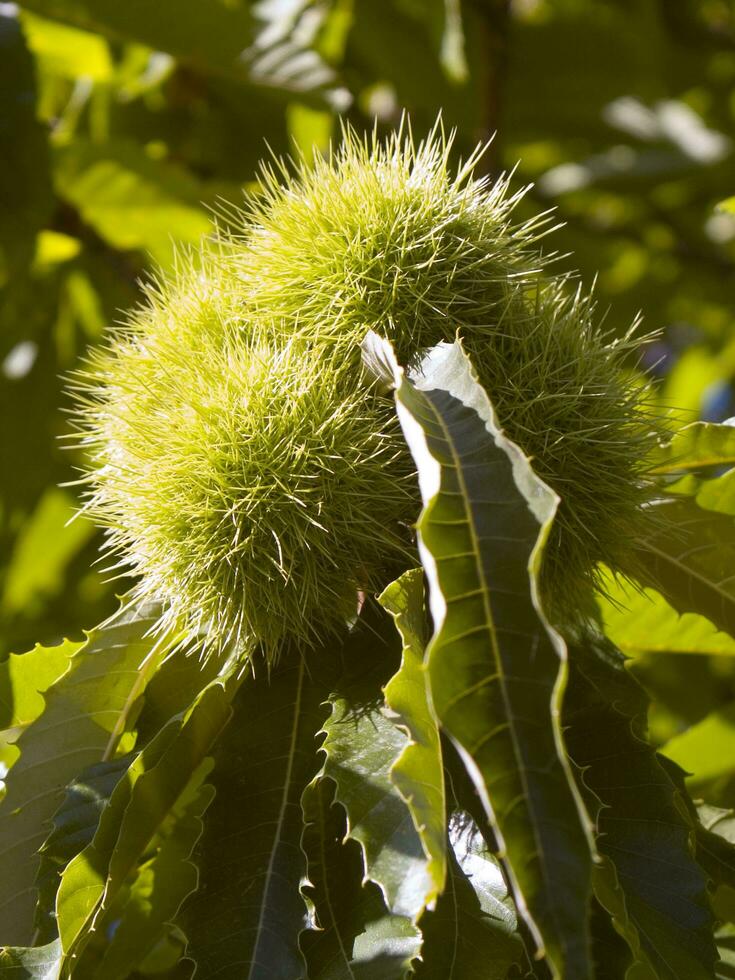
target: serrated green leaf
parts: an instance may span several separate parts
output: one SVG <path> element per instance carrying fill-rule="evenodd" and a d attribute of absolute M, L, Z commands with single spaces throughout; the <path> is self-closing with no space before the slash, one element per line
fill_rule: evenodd
<path fill-rule="evenodd" d="M 680 497 L 657 501 L 654 507 L 659 526 L 655 533 L 640 543 L 636 550 L 643 584 L 658 589 L 678 612 L 692 612 L 702 614 L 718 628 L 735 637 L 735 519 L 726 514 L 704 509 L 692 498 Z"/>
<path fill-rule="evenodd" d="M 44 692 L 63 675 L 68 668 L 70 659 L 81 647 L 83 643 L 66 640 L 61 644 L 53 647 L 38 646 L 24 654 L 12 654 L 0 663 L 0 730 L 24 728 L 40 716 L 45 706 Z"/>
<path fill-rule="evenodd" d="M 735 980 L 735 927 L 730 924 L 726 924 L 717 930 L 716 936 L 720 958 L 716 972 L 716 980 Z"/>
<path fill-rule="evenodd" d="M 200 870 L 200 886 L 181 912 L 181 925 L 189 940 L 187 955 L 197 963 L 197 976 L 236 980 L 292 980 L 304 971 L 297 940 L 304 923 L 305 907 L 298 890 L 305 866 L 300 846 L 302 825 L 300 796 L 318 768 L 316 736 L 327 712 L 323 704 L 339 669 L 339 648 L 314 650 L 307 666 L 295 650 L 267 674 L 264 669 L 246 679 L 234 703 L 234 717 L 214 751 L 215 767 L 210 779 L 218 793 L 208 811 L 205 829 L 194 858 Z"/>
<path fill-rule="evenodd" d="M 704 719 L 670 740 L 662 748 L 663 753 L 675 762 L 691 775 L 691 784 L 696 785 L 732 773 L 735 769 L 735 702 L 709 713 Z"/>
<path fill-rule="evenodd" d="M 597 602 L 602 617 L 605 635 L 626 655 L 635 656 L 648 652 L 726 656 L 735 656 L 735 640 L 728 634 L 718 629 L 704 616 L 694 613 L 679 614 L 656 589 L 634 589 L 609 575 L 604 578 L 604 595 L 598 593 Z"/>
<path fill-rule="evenodd" d="M 344 808 L 334 801 L 336 785 L 332 779 L 317 777 L 306 788 L 302 797 L 303 824 L 302 847 L 307 859 L 307 878 L 302 885 L 302 892 L 310 908 L 310 928 L 301 933 L 300 944 L 306 960 L 309 980 L 403 980 L 420 945 L 420 932 L 408 918 L 389 914 L 380 891 L 373 882 L 362 883 L 364 871 L 361 851 L 356 842 L 346 838 L 347 828 Z"/>
<path fill-rule="evenodd" d="M 695 422 L 679 430 L 668 443 L 661 447 L 659 454 L 652 462 L 651 472 L 662 475 L 667 474 L 679 474 L 708 467 L 735 464 L 735 426 L 706 422 Z"/>
<path fill-rule="evenodd" d="M 139 967 L 165 934 L 167 924 L 173 921 L 186 898 L 195 891 L 198 883 L 198 870 L 190 858 L 203 829 L 202 816 L 214 797 L 214 788 L 205 784 L 182 806 L 177 805 L 171 825 L 159 837 L 154 855 L 140 868 L 113 917 L 119 919 L 98 968 L 98 975 L 108 980 L 126 980 L 134 968 Z"/>
<path fill-rule="evenodd" d="M 64 788 L 86 767 L 111 756 L 153 668 L 161 661 L 173 639 L 150 634 L 158 619 L 155 606 L 136 606 L 127 608 L 88 635 L 87 643 L 72 657 L 69 670 L 46 691 L 46 709 L 21 735 L 16 743 L 21 755 L 7 776 L 7 793 L 0 803 L 0 859 L 4 871 L 0 879 L 0 919 L 3 924 L 3 941 L 18 946 L 31 941 L 36 896 L 34 882 L 39 864 L 37 852 L 48 834 L 47 824 L 62 801 Z"/>
<path fill-rule="evenodd" d="M 152 676 L 146 687 L 144 702 L 136 722 L 137 744 L 141 746 L 155 736 L 173 717 L 186 711 L 207 686 L 225 671 L 234 652 L 232 648 L 224 647 L 221 651 L 209 650 L 205 659 L 196 651 L 178 649 L 169 654 Z"/>
<path fill-rule="evenodd" d="M 593 945 L 593 955 L 595 967 L 594 980 L 637 980 L 630 972 L 632 957 L 628 944 L 615 928 L 612 917 L 595 897 L 592 905 L 591 918 L 591 925 Z"/>
<path fill-rule="evenodd" d="M 489 852 L 476 826 L 468 814 L 459 811 L 450 830 L 451 849 L 449 853 L 447 884 L 435 910 L 426 913 L 420 922 L 424 937 L 421 963 L 417 964 L 415 974 L 417 980 L 461 980 L 480 976 L 487 980 L 504 980 L 513 966 L 524 962 L 525 953 L 517 928 L 516 914 L 499 863 Z"/>
<path fill-rule="evenodd" d="M 667 496 L 693 498 L 698 506 L 706 511 L 714 511 L 735 517 L 735 466 L 726 466 L 729 460 L 722 464 L 680 473 L 674 483 L 666 482 L 665 491 Z M 735 426 L 723 425 L 718 427 L 735 434 Z M 726 437 L 722 436 L 719 441 L 723 445 Z"/>
<path fill-rule="evenodd" d="M 324 726 L 325 739 L 321 746 L 326 756 L 321 774 L 332 778 L 337 785 L 336 798 L 347 812 L 347 835 L 360 844 L 364 857 L 365 877 L 380 887 L 389 910 L 394 914 L 416 922 L 427 903 L 427 897 L 435 893 L 435 885 L 429 872 L 429 863 L 409 808 L 391 778 L 392 769 L 409 744 L 408 736 L 385 714 L 381 701 L 379 684 L 369 684 L 369 675 L 357 676 L 354 683 L 341 685 L 341 694 L 330 697 L 331 714 Z"/>
<path fill-rule="evenodd" d="M 71 861 L 62 874 L 57 900 L 57 917 L 60 937 L 65 955 L 71 962 L 74 975 L 83 977 L 85 965 L 85 943 L 95 931 L 105 933 L 104 925 L 117 895 L 175 807 L 177 802 L 197 774 L 212 746 L 230 718 L 230 695 L 223 679 L 211 683 L 199 696 L 182 718 L 175 718 L 138 754 L 113 792 L 91 843 Z"/>
<path fill-rule="evenodd" d="M 622 655 L 605 640 L 591 636 L 570 647 L 571 674 L 565 702 L 566 743 L 586 787 L 601 804 L 597 820 L 599 850 L 606 860 L 595 872 L 596 896 L 614 917 L 639 965 L 632 975 L 663 980 L 704 980 L 712 977 L 716 953 L 712 939 L 713 921 L 706 894 L 706 877 L 692 855 L 694 827 L 687 818 L 684 800 L 645 738 L 648 697 L 626 669 Z"/>
<path fill-rule="evenodd" d="M 125 755 L 113 760 L 94 764 L 83 771 L 68 787 L 62 804 L 53 817 L 53 829 L 39 851 L 40 862 L 36 883 L 38 892 L 35 942 L 49 943 L 58 937 L 55 908 L 61 873 L 71 860 L 91 842 L 98 825 L 101 814 L 106 806 L 115 787 L 127 770 L 131 762 L 131 755 Z"/>
<path fill-rule="evenodd" d="M 418 469 L 424 508 L 418 524 L 420 549 L 429 584 L 435 632 L 427 654 L 433 705 L 444 729 L 461 749 L 503 848 L 518 907 L 539 948 L 545 951 L 556 977 L 587 979 L 591 973 L 589 934 L 587 926 L 593 845 L 589 823 L 566 760 L 558 720 L 567 653 L 562 639 L 548 624 L 539 602 L 537 579 L 543 547 L 559 498 L 534 475 L 526 458 L 498 429 L 489 399 L 478 383 L 460 343 L 433 348 L 409 381 L 399 367 L 388 343 L 371 334 L 367 345 L 368 365 L 395 388 L 399 418 Z"/>
<path fill-rule="evenodd" d="M 390 778 L 406 801 L 426 855 L 431 888 L 425 897 L 425 906 L 433 908 L 437 897 L 443 889 L 446 873 L 446 805 L 441 744 L 437 720 L 430 702 L 428 679 L 424 666 L 426 623 L 422 569 L 414 569 L 405 573 L 382 593 L 378 601 L 394 618 L 403 642 L 402 662 L 399 670 L 384 688 L 386 706 L 396 715 L 397 722 L 405 728 L 410 740 L 390 769 Z"/>
<path fill-rule="evenodd" d="M 60 942 L 56 941 L 43 947 L 29 948 L 15 948 L 7 947 L 0 950 L 0 980 L 58 980 L 61 961 L 61 949 Z"/>

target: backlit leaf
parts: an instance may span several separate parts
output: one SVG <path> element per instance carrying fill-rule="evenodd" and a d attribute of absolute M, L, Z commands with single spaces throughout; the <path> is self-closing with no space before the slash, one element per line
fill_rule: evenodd
<path fill-rule="evenodd" d="M 667 444 L 661 448 L 660 457 L 653 461 L 652 472 L 659 474 L 678 474 L 707 467 L 735 464 L 735 427 L 711 422 L 695 422 L 679 430 Z"/>
<path fill-rule="evenodd" d="M 44 946 L 35 948 L 16 948 L 6 947 L 0 950 L 0 977 L 4 980 L 58 980 L 61 961 L 61 949 L 59 941 Z"/>
<path fill-rule="evenodd" d="M 643 583 L 658 589 L 675 609 L 682 613 L 691 612 L 702 614 L 718 628 L 735 637 L 735 519 L 729 515 L 701 508 L 694 499 L 687 497 L 659 500 L 654 507 L 660 525 L 656 532 L 638 545 L 637 555 L 642 571 Z"/>
<path fill-rule="evenodd" d="M 182 718 L 174 718 L 135 758 L 121 781 L 117 784 L 103 813 L 92 842 L 72 860 L 63 873 L 57 899 L 58 926 L 65 956 L 72 956 L 75 973 L 83 971 L 86 940 L 97 930 L 105 934 L 109 911 L 129 875 L 134 872 L 138 864 L 201 765 L 230 716 L 229 695 L 222 679 L 209 684 Z"/>
<path fill-rule="evenodd" d="M 39 861 L 36 853 L 48 834 L 47 824 L 61 802 L 65 786 L 86 767 L 111 756 L 151 672 L 171 643 L 171 638 L 149 634 L 158 620 L 155 606 L 127 608 L 104 625 L 90 632 L 87 643 L 76 653 L 67 672 L 45 692 L 46 707 L 42 714 L 22 732 L 16 744 L 21 756 L 8 774 L 6 795 L 0 802 L 0 858 L 4 872 L 0 878 L 0 914 L 5 942 L 19 946 L 30 942 L 36 897 L 34 883 Z"/>
<path fill-rule="evenodd" d="M 656 589 L 636 590 L 607 576 L 604 581 L 605 595 L 597 595 L 597 603 L 603 618 L 605 634 L 627 655 L 635 656 L 648 652 L 735 656 L 735 639 L 718 629 L 704 616 L 691 612 L 679 614 Z"/>
<path fill-rule="evenodd" d="M 427 870 L 432 882 L 432 889 L 426 896 L 426 905 L 432 907 L 443 887 L 446 873 L 446 843 L 444 774 L 439 729 L 430 701 L 427 676 L 424 666 L 426 623 L 422 569 L 415 569 L 405 573 L 385 590 L 379 600 L 385 609 L 393 615 L 403 641 L 402 666 L 384 688 L 386 706 L 397 715 L 397 720 L 407 731 L 410 741 L 390 770 L 390 777 L 407 803 L 428 860 Z"/>
<path fill-rule="evenodd" d="M 565 643 L 547 622 L 539 601 L 537 580 L 542 550 L 559 498 L 534 475 L 527 459 L 498 429 L 488 397 L 478 383 L 460 344 L 439 344 L 408 379 L 399 367 L 389 345 L 372 333 L 366 342 L 366 359 L 372 370 L 395 388 L 399 418 L 419 472 L 424 509 L 418 524 L 420 549 L 428 580 L 435 632 L 427 654 L 433 704 L 443 727 L 460 748 L 502 846 L 516 902 L 538 946 L 545 951 L 556 977 L 587 979 L 591 971 L 587 923 L 593 845 L 590 825 L 565 758 L 558 717 L 566 660 Z"/>
<path fill-rule="evenodd" d="M 727 775 L 735 771 L 735 704 L 730 704 L 709 713 L 704 719 L 670 740 L 663 747 L 663 752 L 692 776 L 691 781 L 694 785 Z"/>

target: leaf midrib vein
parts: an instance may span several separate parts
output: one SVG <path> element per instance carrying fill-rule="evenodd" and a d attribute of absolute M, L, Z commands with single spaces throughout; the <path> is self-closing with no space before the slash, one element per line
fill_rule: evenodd
<path fill-rule="evenodd" d="M 467 515 L 467 524 L 475 549 L 474 555 L 478 578 L 483 583 L 482 600 L 491 644 L 498 670 L 498 681 L 506 713 L 509 720 L 509 732 L 514 755 L 517 761 L 519 777 L 527 803 L 529 815 L 533 811 L 528 785 L 525 774 L 524 759 L 519 746 L 514 727 L 515 717 L 511 709 L 505 682 L 504 669 L 494 631 L 494 619 L 488 597 L 489 587 L 479 557 L 479 537 L 474 522 L 474 512 L 469 503 L 470 499 L 461 464 L 461 460 L 457 453 L 447 425 L 431 399 L 427 397 L 426 400 L 438 422 L 455 465 L 455 469 L 462 493 L 463 505 Z M 542 853 L 536 817 L 530 821 L 537 849 Z M 550 892 L 550 883 L 545 861 L 540 861 L 547 897 Z M 557 918 L 553 910 L 553 902 L 548 909 L 558 926 Z M 497 444 L 493 436 L 493 441 L 497 450 Z"/>

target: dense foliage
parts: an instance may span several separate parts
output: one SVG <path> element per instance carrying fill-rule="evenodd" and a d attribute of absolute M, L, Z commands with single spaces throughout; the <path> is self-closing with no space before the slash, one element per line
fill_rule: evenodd
<path fill-rule="evenodd" d="M 721 422 L 731 415 L 733 16 L 721 3 L 411 1 L 132 4 L 63 0 L 0 6 L 1 135 L 7 135 L 1 201 L 4 455 L 2 543 L 6 554 L 0 607 L 0 978 L 513 978 L 671 980 L 735 976 L 735 428 Z M 414 174 L 400 142 L 369 159 L 353 141 L 333 169 L 319 161 L 345 113 L 359 128 L 377 115 L 378 148 L 405 108 L 421 135 L 440 109 L 458 132 Z M 84 518 L 67 525 L 76 492 L 57 485 L 92 467 L 94 509 L 110 526 L 123 563 L 142 573 L 116 613 L 115 587 L 93 570 L 100 533 Z M 548 262 L 550 249 L 574 249 L 584 280 L 601 269 L 596 295 L 615 302 L 600 331 L 585 289 L 565 280 L 566 259 Z M 665 331 L 642 348 L 644 362 L 661 379 L 644 389 L 626 335 L 639 306 Z M 264 136 L 277 154 L 298 146 L 300 173 L 273 165 L 265 194 L 253 182 Z M 141 296 L 136 278 L 148 265 L 158 274 L 126 330 L 108 336 L 114 353 L 85 355 Z M 60 374 L 86 389 L 85 436 L 71 435 Z M 475 165 L 478 188 L 459 163 L 499 124 L 501 136 Z M 198 247 L 216 205 L 220 241 L 203 252 L 173 250 L 173 239 Z M 568 226 L 545 240 L 537 214 L 557 202 Z M 489 320 L 503 322 L 500 362 L 487 362 Z M 213 487 L 231 503 L 228 526 L 210 518 Z M 470 256 L 495 241 L 496 274 Z M 294 461 L 320 459 L 294 493 Z M 57 435 L 72 436 L 70 453 L 59 453 Z M 507 186 L 500 168 L 522 160 Z M 102 622 L 78 642 L 80 623 Z M 538 182 L 525 196 L 513 197 L 529 177 Z"/>

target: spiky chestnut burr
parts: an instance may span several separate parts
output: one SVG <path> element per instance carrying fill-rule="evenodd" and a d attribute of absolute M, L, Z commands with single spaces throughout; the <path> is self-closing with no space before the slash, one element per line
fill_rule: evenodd
<path fill-rule="evenodd" d="M 229 262 L 260 331 L 277 338 L 297 338 L 347 377 L 358 371 L 359 343 L 368 329 L 389 337 L 402 363 L 409 363 L 420 349 L 460 336 L 508 436 L 528 454 L 537 473 L 560 495 L 561 505 L 545 556 L 542 587 L 553 616 L 561 620 L 588 604 L 600 562 L 632 574 L 630 544 L 647 531 L 649 518 L 643 507 L 651 492 L 645 464 L 661 428 L 648 400 L 648 389 L 630 371 L 630 359 L 639 343 L 632 328 L 625 338 L 611 339 L 600 327 L 592 294 L 583 290 L 570 275 L 551 275 L 554 253 L 544 255 L 540 241 L 551 231 L 548 214 L 517 222 L 513 211 L 526 190 L 511 193 L 507 176 L 494 182 L 474 175 L 482 148 L 456 171 L 451 164 L 451 142 L 438 127 L 417 146 L 404 128 L 387 141 L 365 140 L 348 131 L 338 152 L 290 175 L 286 169 L 265 169 L 262 193 L 251 200 L 240 234 L 230 238 Z"/>
<path fill-rule="evenodd" d="M 535 468 L 563 499 L 544 563 L 543 588 L 554 617 L 561 621 L 586 600 L 599 561 L 628 572 L 628 543 L 645 529 L 645 457 L 657 430 L 622 362 L 630 342 L 609 342 L 597 329 L 591 298 L 549 274 L 539 246 L 545 219 L 515 224 L 508 182 L 473 177 L 474 159 L 453 173 L 449 142 L 437 131 L 417 147 L 404 131 L 382 144 L 347 133 L 340 149 L 311 168 L 264 174 L 262 191 L 238 220 L 241 227 L 194 255 L 182 256 L 178 272 L 149 290 L 147 302 L 77 379 L 81 438 L 91 456 L 89 510 L 109 528 L 109 545 L 138 577 L 136 592 L 164 600 L 167 620 L 217 641 L 237 639 L 275 654 L 286 639 L 315 643 L 354 614 L 357 590 L 376 590 L 411 559 L 409 529 L 417 514 L 418 492 L 390 403 L 364 383 L 359 345 L 369 328 L 388 336 L 405 363 L 422 348 L 461 335 L 508 435 L 531 457 Z"/>
<path fill-rule="evenodd" d="M 379 590 L 389 573 L 405 566 L 410 546 L 408 519 L 415 509 L 412 473 L 390 402 L 367 389 L 359 378 L 351 385 L 291 343 L 278 347 L 254 337 L 219 282 L 220 271 L 207 262 L 204 269 L 187 268 L 176 280 L 149 291 L 149 303 L 112 342 L 110 349 L 97 354 L 76 384 L 83 417 L 82 437 L 93 465 L 89 510 L 108 526 L 108 545 L 139 578 L 135 593 L 164 600 L 166 626 L 185 626 L 191 638 L 208 632 L 214 642 L 260 643 L 274 656 L 286 637 L 312 643 L 356 614 L 358 590 Z"/>

